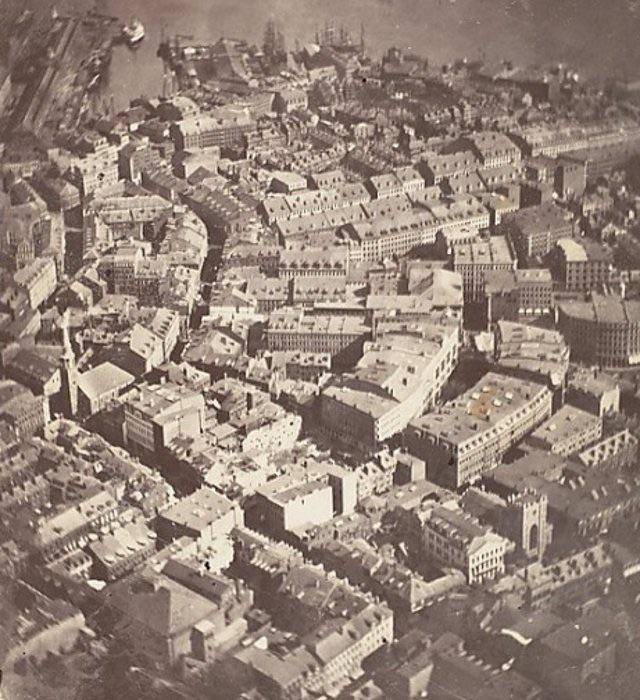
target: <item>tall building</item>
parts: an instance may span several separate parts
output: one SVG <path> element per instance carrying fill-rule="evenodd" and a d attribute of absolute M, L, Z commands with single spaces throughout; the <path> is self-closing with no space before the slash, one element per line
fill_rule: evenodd
<path fill-rule="evenodd" d="M 440 322 L 424 321 L 420 323 L 405 322 L 389 323 L 374 341 L 365 345 L 364 354 L 353 372 L 344 375 L 327 386 L 321 394 L 320 413 L 323 429 L 333 439 L 367 450 L 401 432 L 411 420 L 433 407 L 443 387 L 456 367 L 460 343 L 459 322 L 442 318 Z"/>
<path fill-rule="evenodd" d="M 498 466 L 505 452 L 550 415 L 552 407 L 552 393 L 548 388 L 536 383 L 489 372 L 475 386 L 452 401 L 430 413 L 413 420 L 405 432 L 405 439 L 410 452 L 426 461 L 429 469 L 428 477 L 456 488 L 479 478 L 486 472 Z"/>
<path fill-rule="evenodd" d="M 201 149 L 216 146 L 223 148 L 231 146 L 242 142 L 243 135 L 255 129 L 255 122 L 247 110 L 240 110 L 228 108 L 221 108 L 209 114 L 201 114 L 185 118 L 171 125 L 171 135 L 177 151 L 186 151 L 194 149 Z"/>
<path fill-rule="evenodd" d="M 592 293 L 590 301 L 579 300 L 563 302 L 558 305 L 557 317 L 558 327 L 570 345 L 573 359 L 602 367 L 621 367 L 637 365 L 640 361 L 640 300 L 626 300 L 617 295 Z"/>
<path fill-rule="evenodd" d="M 453 252 L 453 270 L 462 274 L 464 298 L 466 302 L 480 302 L 484 296 L 486 276 L 490 273 L 498 271 L 507 272 L 516 270 L 517 261 L 509 240 L 504 236 L 497 236 L 484 240 L 455 246 Z"/>
<path fill-rule="evenodd" d="M 518 255 L 521 261 L 531 258 L 541 257 L 550 252 L 561 238 L 571 238 L 573 234 L 573 223 L 571 215 L 553 202 L 545 202 L 504 216 L 502 222 L 505 230 L 510 236 Z"/>
<path fill-rule="evenodd" d="M 125 404 L 125 442 L 129 447 L 142 453 L 157 458 L 158 454 L 176 437 L 197 437 L 203 432 L 205 407 L 203 395 L 177 384 L 166 383 L 158 385 L 143 385 L 126 395 Z"/>
<path fill-rule="evenodd" d="M 585 239 L 578 240 L 562 238 L 557 243 L 552 262 L 552 268 L 556 278 L 564 287 L 567 292 L 587 292 L 591 290 L 600 290 L 610 283 L 613 270 L 613 253 L 593 240 Z"/>
<path fill-rule="evenodd" d="M 27 292 L 32 309 L 36 309 L 42 304 L 52 295 L 56 288 L 57 282 L 57 272 L 55 262 L 53 258 L 36 258 L 33 262 L 18 270 L 14 275 L 14 281 Z"/>

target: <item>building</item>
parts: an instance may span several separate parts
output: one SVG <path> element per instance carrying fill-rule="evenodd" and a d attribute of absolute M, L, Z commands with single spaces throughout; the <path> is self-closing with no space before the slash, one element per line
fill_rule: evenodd
<path fill-rule="evenodd" d="M 78 411 L 81 416 L 91 416 L 103 410 L 127 388 L 136 380 L 132 374 L 109 362 L 105 362 L 93 368 L 78 375 Z"/>
<path fill-rule="evenodd" d="M 334 517 L 333 498 L 333 490 L 326 474 L 312 471 L 308 474 L 286 474 L 268 482 L 265 486 L 258 489 L 251 507 L 251 516 L 247 515 L 249 524 L 264 532 L 274 536 L 300 529 L 306 529 L 314 525 L 322 525 Z"/>
<path fill-rule="evenodd" d="M 523 492 L 530 488 L 546 495 L 549 515 L 554 527 L 554 539 L 566 546 L 574 546 L 576 534 L 581 537 L 593 537 L 602 533 L 615 523 L 627 519 L 640 508 L 640 490 L 634 476 L 628 470 L 616 471 L 599 470 L 583 463 L 579 459 L 567 460 L 550 453 L 533 450 L 511 464 L 498 467 L 489 475 L 488 483 L 491 490 L 503 495 Z"/>
<path fill-rule="evenodd" d="M 522 378 L 535 380 L 554 388 L 564 387 L 569 366 L 569 349 L 560 333 L 556 331 L 543 329 L 528 325 L 502 320 L 496 323 L 494 338 L 495 343 L 494 360 L 502 371 Z"/>
<path fill-rule="evenodd" d="M 519 259 L 523 261 L 532 258 L 539 258 L 550 252 L 560 239 L 573 237 L 573 222 L 570 214 L 552 202 L 546 202 L 541 204 L 523 209 L 513 213 L 505 215 L 502 220 L 503 227 L 512 240 Z"/>
<path fill-rule="evenodd" d="M 145 233 L 149 234 L 153 232 L 156 222 L 164 223 L 171 213 L 171 205 L 169 201 L 157 195 L 144 194 L 135 196 L 112 196 L 96 197 L 86 206 L 85 215 L 86 238 L 94 244 L 100 246 L 111 246 L 113 242 L 124 238 L 143 239 Z M 124 251 L 129 246 L 124 245 Z"/>
<path fill-rule="evenodd" d="M 441 391 L 457 364 L 460 341 L 459 322 L 444 319 L 439 322 L 425 321 L 421 323 L 401 322 L 387 326 L 383 332 L 378 331 L 375 341 L 365 345 L 364 354 L 353 371 L 333 380 L 322 392 L 320 402 L 320 415 L 323 431 L 333 439 L 367 451 L 405 429 L 409 422 L 434 406 Z"/>
<path fill-rule="evenodd" d="M 486 318 L 488 325 L 495 323 L 501 320 L 510 321 L 518 321 L 521 314 L 541 315 L 550 311 L 553 307 L 554 298 L 553 281 L 550 271 L 544 268 L 528 268 L 530 269 L 504 270 L 489 271 L 485 274 L 484 301 Z"/>
<path fill-rule="evenodd" d="M 570 154 L 574 158 L 580 158 L 583 151 L 614 148 L 618 146 L 624 148 L 636 143 L 638 139 L 638 131 L 636 125 L 626 121 L 617 122 L 613 120 L 603 120 L 583 125 L 577 125 L 565 122 L 554 128 L 544 125 L 536 124 L 524 127 L 511 135 L 517 143 L 521 144 L 527 153 L 533 156 L 543 155 L 554 158 L 563 154 Z"/>
<path fill-rule="evenodd" d="M 162 574 L 182 585 L 197 594 L 215 603 L 218 608 L 217 614 L 194 626 L 192 637 L 192 653 L 194 658 L 202 662 L 210 662 L 235 646 L 246 632 L 248 627 L 245 616 L 253 607 L 253 592 L 238 579 L 231 579 L 208 570 L 202 563 L 196 560 L 176 557 L 168 560 L 162 570 Z"/>
<path fill-rule="evenodd" d="M 563 199 L 579 198 L 583 195 L 586 188 L 587 180 L 587 170 L 586 163 L 578 158 L 562 157 L 555 160 L 554 185 L 556 193 Z"/>
<path fill-rule="evenodd" d="M 577 300 L 558 303 L 557 318 L 558 328 L 564 335 L 571 349 L 573 359 L 602 367 L 624 367 L 636 365 L 640 362 L 640 302 L 635 300 L 626 300 L 614 294 L 603 295 L 593 292 L 589 301 Z"/>
<path fill-rule="evenodd" d="M 159 454 L 176 436 L 189 437 L 196 437 L 203 432 L 204 425 L 205 403 L 202 394 L 193 391 L 186 387 L 175 384 L 166 383 L 158 385 L 143 385 L 131 391 L 124 399 L 124 433 L 125 443 L 132 449 L 157 460 Z"/>
<path fill-rule="evenodd" d="M 357 318 L 346 316 L 328 316 L 320 315 L 308 316 L 301 312 L 271 314 L 266 332 L 267 348 L 271 351 L 295 351 L 331 354 L 333 362 L 356 360 L 361 355 L 363 344 L 370 335 L 370 328 Z"/>
<path fill-rule="evenodd" d="M 594 369 L 577 368 L 568 382 L 567 398 L 568 402 L 584 410 L 599 416 L 609 413 L 616 413 L 620 411 L 620 386 L 613 376 L 607 374 Z"/>
<path fill-rule="evenodd" d="M 242 452 L 266 455 L 293 449 L 300 435 L 302 427 L 302 417 L 288 412 L 280 406 L 269 401 L 262 403 L 249 411 L 247 415 L 235 423 L 239 427 L 242 441 L 241 446 Z"/>
<path fill-rule="evenodd" d="M 111 494 L 106 491 L 101 491 L 83 499 L 79 502 L 40 519 L 33 525 L 33 529 L 28 533 L 27 546 L 34 549 L 44 561 L 51 561 L 59 556 L 63 552 L 70 552 L 78 549 L 86 545 L 89 534 L 111 525 L 116 521 L 119 513 L 119 508 L 118 504 Z"/>
<path fill-rule="evenodd" d="M 283 368 L 285 378 L 290 379 L 297 379 L 310 382 L 317 382 L 320 377 L 329 373 L 331 368 L 331 358 L 329 354 L 315 353 L 309 353 L 293 351 L 275 352 L 272 359 L 273 367 Z"/>
<path fill-rule="evenodd" d="M 240 556 L 247 560 L 242 575 L 256 577 L 254 587 L 257 602 L 270 614 L 275 626 L 288 634 L 274 633 L 281 641 L 264 644 L 248 644 L 234 655 L 243 673 L 253 673 L 260 691 L 270 697 L 300 697 L 304 691 L 312 695 L 328 694 L 336 696 L 347 687 L 350 677 L 362 675 L 362 662 L 393 638 L 393 614 L 386 604 L 377 602 L 334 577 L 327 576 L 320 568 L 288 561 L 267 543 L 259 546 L 243 543 Z M 249 539 L 241 532 L 242 540 Z M 269 561 L 270 570 L 264 566 Z"/>
<path fill-rule="evenodd" d="M 463 572 L 469 584 L 481 583 L 501 577 L 505 570 L 504 556 L 507 550 L 508 541 L 503 537 L 493 532 L 487 527 L 480 524 L 477 520 L 460 509 L 443 506 L 435 506 L 424 520 L 422 536 L 422 545 L 425 553 L 445 565 L 459 569 Z"/>
<path fill-rule="evenodd" d="M 61 378 L 58 363 L 44 354 L 39 353 L 36 349 L 30 349 L 17 346 L 10 356 L 3 358 L 4 371 L 7 377 L 29 388 L 35 394 L 49 398 L 59 393 L 61 386 Z"/>
<path fill-rule="evenodd" d="M 404 193 L 403 185 L 399 178 L 393 173 L 386 173 L 370 177 L 368 183 L 371 191 L 375 199 L 382 199 L 397 196 Z"/>
<path fill-rule="evenodd" d="M 638 439 L 626 429 L 606 437 L 580 452 L 577 456 L 578 461 L 586 467 L 598 470 L 620 470 L 630 467 L 636 463 L 638 452 Z"/>
<path fill-rule="evenodd" d="M 348 258 L 346 250 L 334 249 L 325 250 L 308 248 L 303 250 L 283 250 L 280 254 L 278 266 L 278 277 L 284 279 L 313 278 L 339 278 L 343 281 L 349 272 Z"/>
<path fill-rule="evenodd" d="M 532 489 L 527 489 L 520 493 L 510 494 L 507 498 L 496 527 L 497 531 L 508 539 L 516 544 L 518 551 L 523 553 L 527 558 L 541 559 L 552 542 L 553 527 L 548 518 L 548 499 L 546 495 Z"/>
<path fill-rule="evenodd" d="M 137 183 L 141 182 L 143 172 L 156 170 L 161 165 L 161 158 L 159 149 L 149 145 L 148 138 L 143 141 L 135 141 L 127 144 L 119 151 L 119 169 L 120 175 L 123 179 Z"/>
<path fill-rule="evenodd" d="M 242 527 L 244 523 L 244 515 L 240 506 L 208 487 L 202 487 L 160 513 L 156 524 L 156 530 L 160 538 L 167 543 L 185 536 L 196 540 L 201 548 L 205 548 L 210 545 L 218 538 L 228 536 L 235 527 Z"/>
<path fill-rule="evenodd" d="M 428 478 L 457 487 L 475 480 L 498 465 L 507 449 L 515 444 L 544 420 L 551 415 L 552 395 L 549 389 L 539 384 L 489 372 L 474 387 L 435 411 L 412 420 L 405 432 L 405 441 L 411 453 L 426 461 L 428 468 Z"/>
<path fill-rule="evenodd" d="M 110 581 L 117 580 L 139 566 L 156 551 L 156 533 L 146 527 L 145 523 L 138 522 L 115 528 L 112 533 L 100 536 L 89 544 L 88 550 L 93 559 L 96 574 L 103 580 Z"/>
<path fill-rule="evenodd" d="M 242 233 L 254 217 L 254 212 L 238 198 L 228 193 L 211 189 L 205 185 L 198 185 L 183 195 L 182 199 L 184 203 L 190 207 L 207 226 L 210 237 L 215 240 L 234 234 Z"/>
<path fill-rule="evenodd" d="M 408 165 L 396 168 L 394 172 L 395 176 L 401 182 L 403 194 L 412 195 L 425 189 L 425 181 L 423 177 L 416 167 Z"/>
<path fill-rule="evenodd" d="M 453 269 L 462 275 L 464 298 L 466 302 L 480 302 L 484 297 L 486 276 L 492 272 L 507 272 L 516 270 L 517 262 L 509 240 L 504 236 L 495 236 L 485 240 L 455 246 L 453 252 Z"/>
<path fill-rule="evenodd" d="M 6 206 L 0 207 L 0 229 L 2 233 L 0 237 L 0 257 L 3 263 L 11 270 L 16 271 L 43 255 L 51 243 L 52 221 L 44 203 L 41 199 L 40 202 L 30 201 L 20 205 Z"/>
<path fill-rule="evenodd" d="M 612 558 L 607 552 L 603 543 L 591 544 L 584 548 L 575 549 L 567 555 L 547 563 L 540 561 L 530 563 L 521 574 L 525 584 L 525 602 L 528 608 L 536 610 L 552 605 L 556 606 L 580 604 L 607 594 L 610 587 L 612 571 Z"/>
<path fill-rule="evenodd" d="M 369 261 L 378 262 L 393 255 L 402 256 L 418 246 L 434 244 L 439 227 L 437 218 L 429 212 L 424 211 L 408 210 L 392 215 L 377 216 L 365 221 L 355 221 L 345 224 L 340 230 L 340 236 L 347 244 L 349 251 L 349 259 L 353 262 Z"/>
<path fill-rule="evenodd" d="M 57 270 L 54 258 L 38 258 L 32 262 L 18 270 L 14 275 L 14 280 L 17 285 L 25 290 L 29 298 L 29 302 L 32 309 L 36 309 L 42 305 L 55 291 L 57 286 Z"/>
<path fill-rule="evenodd" d="M 528 440 L 535 448 L 545 450 L 561 456 L 568 456 L 579 451 L 602 438 L 602 418 L 567 404 L 558 411 L 531 433 Z"/>
<path fill-rule="evenodd" d="M 289 88 L 275 93 L 273 106 L 276 112 L 288 114 L 295 111 L 303 111 L 307 109 L 308 105 L 308 94 L 304 89 L 298 88 Z"/>
<path fill-rule="evenodd" d="M 176 151 L 189 151 L 195 149 L 209 148 L 215 146 L 225 148 L 241 143 L 244 134 L 251 132 L 255 129 L 255 122 L 247 110 L 241 110 L 230 108 L 221 108 L 211 113 L 194 115 L 181 120 L 171 125 L 170 129 L 171 137 L 174 142 Z"/>
<path fill-rule="evenodd" d="M 118 147 L 109 143 L 105 137 L 94 142 L 94 150 L 74 160 L 69 176 L 70 180 L 80 191 L 83 198 L 106 191 L 118 184 L 119 176 L 119 154 Z"/>
<path fill-rule="evenodd" d="M 271 179 L 269 186 L 269 190 L 276 193 L 285 194 L 290 194 L 307 189 L 307 179 L 301 175 L 297 173 L 286 171 L 275 171 L 270 174 Z M 323 187 L 316 187 L 320 189 L 324 188 L 324 184 Z"/>
<path fill-rule="evenodd" d="M 481 131 L 474 134 L 467 138 L 468 144 L 483 166 L 488 168 L 519 163 L 521 159 L 521 152 L 517 145 L 505 134 L 493 131 Z"/>
<path fill-rule="evenodd" d="M 119 617 L 115 630 L 116 636 L 152 662 L 166 666 L 176 664 L 185 656 L 194 654 L 197 647 L 197 629 L 204 630 L 203 624 L 217 619 L 220 611 L 217 604 L 165 575 L 145 572 L 112 585 L 108 589 L 108 605 Z"/>
<path fill-rule="evenodd" d="M 602 607 L 594 606 L 575 619 L 567 622 L 537 639 L 533 639 L 525 648 L 516 666 L 526 671 L 527 675 L 555 694 L 573 700 L 584 697 L 584 689 L 602 680 L 605 688 L 616 671 L 616 650 L 617 646 L 615 630 L 617 626 L 613 613 Z"/>
<path fill-rule="evenodd" d="M 569 292 L 587 292 L 593 290 L 600 290 L 607 287 L 611 281 L 613 269 L 613 252 L 596 242 L 589 239 L 580 239 L 576 240 L 563 238 L 557 242 L 552 266 L 556 280 Z"/>
<path fill-rule="evenodd" d="M 416 612 L 424 608 L 426 604 L 440 593 L 460 586 L 465 580 L 461 574 L 447 576 L 428 582 L 396 560 L 384 557 L 363 538 L 348 543 L 337 540 L 330 540 L 317 547 L 313 547 L 311 554 L 314 561 L 319 561 L 323 566 L 336 572 L 342 578 L 346 578 L 353 586 L 361 586 L 386 602 L 395 613 L 406 614 Z"/>
<path fill-rule="evenodd" d="M 546 268 L 530 268 L 516 270 L 515 273 L 519 299 L 519 308 L 522 314 L 537 314 L 550 312 L 553 307 L 554 301 L 554 293 L 553 282 L 551 274 Z"/>
<path fill-rule="evenodd" d="M 36 396 L 27 388 L 10 379 L 0 380 L 0 422 L 8 426 L 18 438 L 23 439 L 41 431 L 50 418 L 48 402 L 44 396 Z"/>
<path fill-rule="evenodd" d="M 498 668 L 486 663 L 469 649 L 462 638 L 450 632 L 446 632 L 431 642 L 411 633 L 400 639 L 390 656 L 392 666 L 386 659 L 377 671 L 373 688 L 365 686 L 359 698 L 392 698 L 405 699 L 421 697 L 454 698 L 473 698 L 477 700 L 510 700 L 517 697 L 523 700 L 540 700 L 542 690 L 524 674 L 519 673 L 510 668 Z"/>
<path fill-rule="evenodd" d="M 432 153 L 428 154 L 426 160 L 421 163 L 420 168 L 424 174 L 427 185 L 436 185 L 446 179 L 462 175 L 465 175 L 477 170 L 480 164 L 476 155 L 473 151 L 469 150 L 459 151 L 449 154 L 440 154 Z"/>

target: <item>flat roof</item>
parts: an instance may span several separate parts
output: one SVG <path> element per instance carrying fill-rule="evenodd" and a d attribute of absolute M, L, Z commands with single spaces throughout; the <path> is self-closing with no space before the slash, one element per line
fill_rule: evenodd
<path fill-rule="evenodd" d="M 536 396 L 545 393 L 550 394 L 549 390 L 543 385 L 513 377 L 490 372 L 483 377 L 476 385 L 448 403 L 434 411 L 412 421 L 411 425 L 424 433 L 439 437 L 455 445 L 475 439 L 482 440 L 483 434 L 495 429 L 497 425 L 509 420 Z"/>
<path fill-rule="evenodd" d="M 601 425 L 601 419 L 597 416 L 570 405 L 566 404 L 531 433 L 531 438 L 540 441 L 549 447 L 567 440 L 572 437 Z"/>
<path fill-rule="evenodd" d="M 161 513 L 161 518 L 196 531 L 201 531 L 231 511 L 235 506 L 228 498 L 207 487 L 202 487 Z"/>

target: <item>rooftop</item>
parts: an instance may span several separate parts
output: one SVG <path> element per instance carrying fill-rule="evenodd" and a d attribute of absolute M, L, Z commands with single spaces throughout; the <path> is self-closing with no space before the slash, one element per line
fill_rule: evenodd
<path fill-rule="evenodd" d="M 110 362 L 105 362 L 85 372 L 79 373 L 78 383 L 78 387 L 81 392 L 90 399 L 98 398 L 113 391 L 122 389 L 134 382 L 134 376 Z"/>
<path fill-rule="evenodd" d="M 454 444 L 469 443 L 469 447 L 473 447 L 476 441 L 482 440 L 482 435 L 503 426 L 507 426 L 521 410 L 538 396 L 549 393 L 548 389 L 540 384 L 490 372 L 481 379 L 475 386 L 448 403 L 432 412 L 414 420 L 411 424 L 423 433 L 436 436 Z"/>
<path fill-rule="evenodd" d="M 601 425 L 601 418 L 565 403 L 558 411 L 531 433 L 531 439 L 544 444 L 549 450 L 586 431 L 591 431 Z"/>
<path fill-rule="evenodd" d="M 162 512 L 163 519 L 192 530 L 199 532 L 218 520 L 234 508 L 234 504 L 225 497 L 210 488 L 203 487 Z"/>
<path fill-rule="evenodd" d="M 493 264 L 506 264 L 515 266 L 515 256 L 511 246 L 506 236 L 493 236 L 486 240 L 456 245 L 454 249 L 454 266 L 470 264 L 482 265 Z"/>

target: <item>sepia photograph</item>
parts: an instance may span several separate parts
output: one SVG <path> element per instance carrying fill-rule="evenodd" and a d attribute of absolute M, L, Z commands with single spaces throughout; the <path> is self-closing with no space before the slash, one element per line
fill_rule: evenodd
<path fill-rule="evenodd" d="M 640 0 L 0 0 L 0 700 L 640 700 Z"/>

